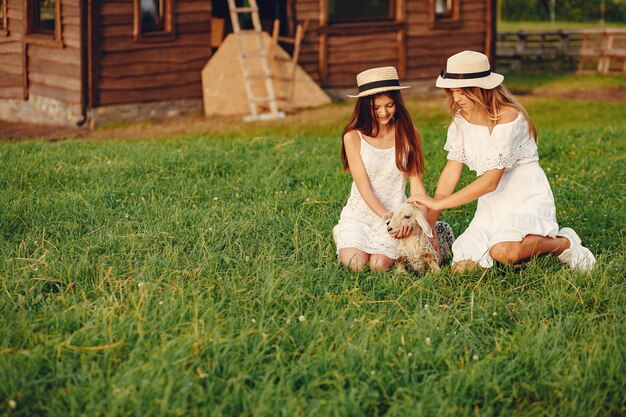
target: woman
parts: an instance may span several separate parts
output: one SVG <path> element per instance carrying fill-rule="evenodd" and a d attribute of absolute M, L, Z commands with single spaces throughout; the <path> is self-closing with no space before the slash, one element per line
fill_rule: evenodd
<path fill-rule="evenodd" d="M 358 93 L 355 107 L 351 117 L 343 131 L 341 154 L 344 170 L 351 173 L 353 180 L 350 197 L 341 213 L 339 222 L 333 229 L 333 236 L 337 246 L 337 253 L 343 265 L 348 266 L 354 271 L 361 271 L 368 263 L 372 271 L 385 271 L 395 263 L 397 241 L 388 234 L 386 226 L 381 219 L 386 212 L 394 209 L 406 200 L 406 181 L 408 176 L 412 194 L 425 194 L 425 188 L 422 180 L 423 168 L 423 156 L 420 137 L 404 104 L 400 91 L 409 86 L 401 86 L 394 66 L 369 69 L 357 74 Z M 403 227 L 395 237 L 399 239 L 409 235 L 411 230 Z"/>
<path fill-rule="evenodd" d="M 434 199 L 426 195 L 412 195 L 409 201 L 431 209 L 429 221 L 434 221 L 442 210 L 461 206 L 479 199 L 476 212 L 467 230 L 459 236 L 453 245 L 453 270 L 458 271 L 479 267 L 490 268 L 495 260 L 502 263 L 517 264 L 534 256 L 553 253 L 571 268 L 590 272 L 595 263 L 595 258 L 589 249 L 583 247 L 577 233 L 570 228 L 559 229 L 556 219 L 556 212 L 553 194 L 545 174 L 538 162 L 537 135 L 533 122 L 522 105 L 502 84 L 503 76 L 490 71 L 489 59 L 479 52 L 463 51 L 449 58 L 446 67 L 437 80 L 436 86 L 446 89 L 452 119 L 444 149 L 448 151 L 448 161 L 440 177 Z M 464 164 L 477 173 L 477 179 L 467 186 L 455 192 Z"/>

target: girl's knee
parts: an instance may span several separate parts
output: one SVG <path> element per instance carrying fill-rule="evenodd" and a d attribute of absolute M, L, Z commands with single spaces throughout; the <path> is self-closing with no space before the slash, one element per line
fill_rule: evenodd
<path fill-rule="evenodd" d="M 520 254 L 520 242 L 502 242 L 492 246 L 489 252 L 490 256 L 496 261 L 505 264 L 515 264 L 521 261 Z"/>
<path fill-rule="evenodd" d="M 387 257 L 383 255 L 377 256 L 375 255 L 370 258 L 370 270 L 376 272 L 386 272 L 394 264 L 395 260 Z"/>
<path fill-rule="evenodd" d="M 342 251 L 340 255 L 341 262 L 344 267 L 348 267 L 354 272 L 361 272 L 363 271 L 368 260 L 368 256 L 365 254 L 357 252 L 346 252 Z"/>
<path fill-rule="evenodd" d="M 348 267 L 354 272 L 362 272 L 364 269 L 367 262 L 364 260 L 356 256 L 346 260 L 342 259 L 342 264 L 344 267 Z"/>

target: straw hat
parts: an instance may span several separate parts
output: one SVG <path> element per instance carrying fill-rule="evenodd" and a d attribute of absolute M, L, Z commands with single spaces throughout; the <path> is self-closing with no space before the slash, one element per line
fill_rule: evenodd
<path fill-rule="evenodd" d="M 465 50 L 448 58 L 446 70 L 442 70 L 436 82 L 436 87 L 445 88 L 479 87 L 485 89 L 492 89 L 501 84 L 504 78 L 503 75 L 495 73 L 491 71 L 489 61 L 486 55 L 478 52 Z"/>
<path fill-rule="evenodd" d="M 376 94 L 388 91 L 410 88 L 410 86 L 400 86 L 398 75 L 396 69 L 392 66 L 368 69 L 362 72 L 357 75 L 358 95 L 348 95 L 348 97 L 357 98 Z"/>

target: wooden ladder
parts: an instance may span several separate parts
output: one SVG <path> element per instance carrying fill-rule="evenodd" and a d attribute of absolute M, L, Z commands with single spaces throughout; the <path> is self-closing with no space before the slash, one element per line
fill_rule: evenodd
<path fill-rule="evenodd" d="M 280 26 L 280 20 L 274 20 L 272 39 L 272 43 L 269 49 L 269 55 L 272 60 L 281 61 L 288 61 L 287 75 L 280 77 L 275 77 L 276 79 L 287 83 L 286 96 L 284 99 L 290 107 L 293 99 L 296 72 L 300 51 L 301 42 L 308 27 L 308 19 L 302 24 L 298 24 L 296 30 L 295 36 L 292 38 L 279 36 Z M 293 51 L 291 57 L 281 57 L 276 54 L 276 50 L 279 42 L 288 43 L 293 45 Z"/>
<path fill-rule="evenodd" d="M 248 6 L 238 7 L 234 0 L 228 0 L 229 8 L 233 30 L 238 42 L 239 58 L 246 92 L 251 113 L 243 118 L 245 122 L 284 118 L 285 114 L 278 109 L 277 100 L 272 81 L 272 75 L 269 68 L 267 48 L 263 36 L 259 14 L 259 9 L 256 0 L 248 0 Z M 250 30 L 240 29 L 239 14 L 250 14 L 254 28 Z M 255 94 L 252 84 L 253 80 L 264 80 L 265 94 L 260 96 Z M 258 49 L 246 49 L 246 37 L 258 37 Z M 253 73 L 250 69 L 252 60 L 258 60 L 261 68 L 261 73 Z M 267 110 L 268 106 L 270 111 L 260 112 L 260 109 Z"/>

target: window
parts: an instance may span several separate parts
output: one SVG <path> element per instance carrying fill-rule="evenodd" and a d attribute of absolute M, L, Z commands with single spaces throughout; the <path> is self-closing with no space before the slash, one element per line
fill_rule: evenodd
<path fill-rule="evenodd" d="M 160 37 L 173 35 L 173 0 L 133 0 L 134 6 L 134 34 L 135 40 L 143 39 L 156 36 Z"/>
<path fill-rule="evenodd" d="M 429 22 L 431 28 L 446 28 L 457 27 L 461 25 L 460 14 L 460 9 L 459 0 L 429 0 L 430 10 L 430 17 Z"/>
<path fill-rule="evenodd" d="M 435 0 L 435 15 L 436 19 L 443 19 L 452 17 L 452 0 Z"/>
<path fill-rule="evenodd" d="M 63 46 L 61 32 L 61 13 L 60 0 L 33 0 L 31 1 L 25 1 L 25 5 L 27 13 L 27 34 L 26 41 L 30 43 L 37 43 L 47 45 Z"/>
<path fill-rule="evenodd" d="M 54 34 L 56 25 L 55 4 L 55 0 L 39 0 L 34 2 L 35 6 L 33 12 L 33 32 Z"/>
<path fill-rule="evenodd" d="M 330 23 L 357 22 L 370 21 L 394 20 L 394 0 L 328 0 L 329 20 Z"/>
<path fill-rule="evenodd" d="M 141 29 L 143 33 L 156 32 L 162 32 L 164 29 L 164 13 L 163 0 L 141 0 L 140 4 L 141 24 Z"/>

